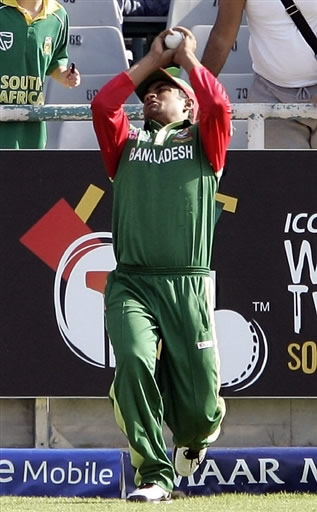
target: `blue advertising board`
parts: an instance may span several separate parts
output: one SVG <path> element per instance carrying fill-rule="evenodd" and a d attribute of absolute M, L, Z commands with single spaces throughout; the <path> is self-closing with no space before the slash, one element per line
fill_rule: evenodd
<path fill-rule="evenodd" d="M 1 449 L 0 454 L 0 495 L 31 496 L 43 496 L 125 498 L 134 488 L 134 469 L 132 468 L 128 451 L 104 449 L 97 450 L 87 449 L 58 450 L 40 449 Z M 311 447 L 282 448 L 272 447 L 244 448 L 209 449 L 206 458 L 196 473 L 189 478 L 175 477 L 175 490 L 183 491 L 187 496 L 205 496 L 223 493 L 237 493 L 260 494 L 283 492 L 317 493 L 317 448 Z"/>
<path fill-rule="evenodd" d="M 175 490 L 183 491 L 187 496 L 199 496 L 223 493 L 238 493 L 261 494 L 276 492 L 317 492 L 317 448 L 290 448 L 265 447 L 261 448 L 245 448 L 209 449 L 206 457 L 198 470 L 190 477 L 175 477 Z M 134 472 L 131 466 L 129 454 L 125 451 L 124 458 L 124 470 L 126 493 L 131 492 L 134 487 L 133 478 Z"/>
<path fill-rule="evenodd" d="M 95 450 L 89 449 L 81 450 L 1 449 L 0 454 L 0 495 L 37 496 L 94 497 L 98 496 L 110 498 L 120 498 L 121 460 L 121 450 Z"/>

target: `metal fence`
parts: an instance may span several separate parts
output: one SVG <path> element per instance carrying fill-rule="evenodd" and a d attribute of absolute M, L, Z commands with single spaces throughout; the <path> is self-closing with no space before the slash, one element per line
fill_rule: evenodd
<path fill-rule="evenodd" d="M 264 120 L 270 118 L 290 119 L 317 119 L 317 106 L 311 103 L 309 104 L 298 103 L 300 104 L 243 103 L 233 104 L 233 120 L 248 120 L 248 149 L 264 149 Z M 47 105 L 40 106 L 26 105 L 21 106 L 13 105 L 4 105 L 0 106 L 0 122 L 21 121 L 81 121 L 85 120 L 89 121 L 93 118 L 89 104 L 75 105 Z M 142 105 L 125 105 L 125 109 L 130 121 L 142 120 L 143 116 Z"/>

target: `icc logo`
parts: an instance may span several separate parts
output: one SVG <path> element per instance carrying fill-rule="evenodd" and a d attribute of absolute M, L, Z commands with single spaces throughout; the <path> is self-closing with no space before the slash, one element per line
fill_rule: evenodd
<path fill-rule="evenodd" d="M 108 275 L 116 266 L 112 243 L 112 234 L 108 232 L 92 232 L 86 222 L 105 192 L 91 184 L 75 210 L 62 198 L 35 224 L 20 238 L 20 242 L 55 271 L 54 292 L 54 304 L 57 327 L 63 340 L 74 355 L 88 364 L 102 368 L 115 367 L 115 360 L 111 344 L 106 335 L 104 315 L 104 292 Z M 222 309 L 215 311 L 215 320 L 221 364 L 220 371 L 222 387 L 236 391 L 248 388 L 257 381 L 264 371 L 268 358 L 268 347 L 266 337 L 259 324 L 254 320 L 249 321 L 236 311 Z M 61 224 L 64 230 L 61 236 Z"/>
<path fill-rule="evenodd" d="M 56 272 L 54 291 L 54 299 L 56 318 L 60 332 L 65 342 L 73 352 L 87 363 L 101 367 L 110 366 L 115 367 L 115 362 L 111 344 L 106 339 L 104 320 L 104 307 L 103 292 L 105 285 L 107 273 L 116 267 L 112 246 L 111 233 L 94 233 L 75 240 L 66 250 L 61 259 Z M 215 314 L 216 328 L 221 363 L 220 370 L 222 387 L 229 388 L 239 391 L 252 385 L 262 374 L 267 362 L 268 354 L 267 340 L 263 331 L 258 323 L 254 320 L 249 322 L 239 313 L 229 310 L 217 310 Z M 62 278 L 64 273 L 68 273 L 68 267 L 71 268 L 66 284 Z M 78 261 L 73 265 L 73 259 Z"/>

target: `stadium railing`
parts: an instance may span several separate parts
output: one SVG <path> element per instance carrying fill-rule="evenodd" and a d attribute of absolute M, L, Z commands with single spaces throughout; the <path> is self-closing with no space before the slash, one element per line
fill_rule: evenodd
<path fill-rule="evenodd" d="M 248 149 L 264 149 L 264 123 L 265 119 L 271 118 L 290 119 L 317 119 L 317 108 L 313 103 L 308 104 L 298 103 L 293 104 L 247 103 L 233 103 L 233 120 L 247 120 L 248 124 Z M 24 105 L 4 105 L 0 106 L 0 122 L 21 121 L 76 121 L 91 120 L 92 116 L 89 104 L 75 105 L 51 105 L 47 104 L 42 106 Z M 125 109 L 130 121 L 139 121 L 143 119 L 142 105 L 130 104 L 126 104 Z"/>

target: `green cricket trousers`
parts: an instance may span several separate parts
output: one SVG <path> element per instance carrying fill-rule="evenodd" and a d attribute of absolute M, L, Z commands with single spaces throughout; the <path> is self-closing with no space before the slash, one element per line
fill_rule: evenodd
<path fill-rule="evenodd" d="M 224 401 L 219 395 L 220 382 L 219 375 L 219 360 L 213 318 L 213 283 L 208 269 L 197 267 L 177 269 L 155 269 L 118 265 L 118 269 L 110 274 L 105 295 L 105 306 L 107 331 L 114 350 L 116 361 L 116 372 L 110 393 L 117 423 L 128 439 L 132 463 L 136 469 L 135 484 L 156 483 L 169 491 L 173 489 L 174 470 L 166 452 L 166 446 L 163 434 L 163 420 L 173 433 L 173 441 L 177 447 L 185 446 L 197 451 L 209 445 L 208 438 L 218 429 L 225 413 Z"/>

